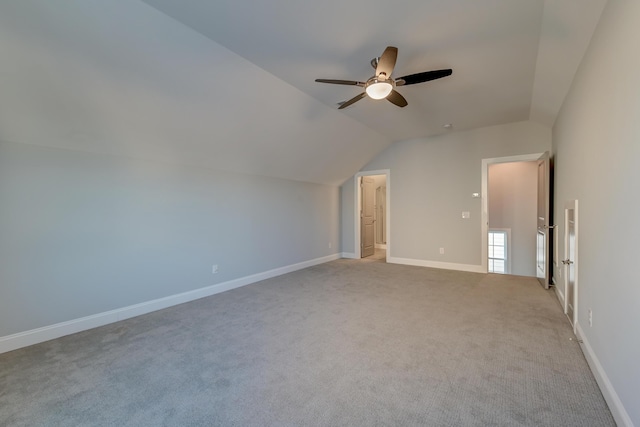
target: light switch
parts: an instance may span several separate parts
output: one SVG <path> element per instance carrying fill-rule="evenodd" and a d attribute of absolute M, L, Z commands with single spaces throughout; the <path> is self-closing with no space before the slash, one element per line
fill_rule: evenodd
<path fill-rule="evenodd" d="M 462 214 L 462 218 L 465 219 L 469 219 L 470 217 L 470 212 L 466 211 L 463 211 Z"/>

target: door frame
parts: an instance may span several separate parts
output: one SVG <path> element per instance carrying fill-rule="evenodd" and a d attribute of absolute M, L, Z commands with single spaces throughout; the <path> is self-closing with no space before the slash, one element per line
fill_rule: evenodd
<path fill-rule="evenodd" d="M 488 173 L 489 165 L 503 163 L 538 161 L 544 154 L 544 152 L 531 154 L 521 155 L 503 157 L 482 159 L 481 178 L 481 200 L 482 204 L 481 215 L 481 265 L 482 272 L 488 273 L 488 235 L 489 225 L 488 202 Z"/>
<path fill-rule="evenodd" d="M 391 190 L 390 168 L 381 170 L 362 171 L 355 174 L 354 177 L 354 207 L 354 254 L 356 259 L 361 259 L 361 234 L 360 223 L 361 195 L 360 178 L 364 176 L 385 175 L 387 193 L 385 214 L 386 212 L 385 224 L 386 222 L 386 260 L 388 261 L 390 255 L 391 243 L 390 209 Z"/>
<path fill-rule="evenodd" d="M 565 202 L 564 211 L 564 248 L 563 252 L 565 260 L 569 258 L 569 244 L 568 246 L 569 236 L 568 211 L 573 209 L 574 213 L 574 222 L 575 244 L 574 260 L 572 260 L 574 264 L 574 278 L 573 301 L 573 319 L 571 319 L 574 333 L 577 333 L 578 313 L 578 245 L 579 239 L 578 232 L 578 200 L 570 200 Z M 563 264 L 564 291 L 563 300 L 564 312 L 566 316 L 568 313 L 568 306 L 569 302 L 567 298 L 568 283 L 569 279 L 568 275 L 569 269 Z"/>

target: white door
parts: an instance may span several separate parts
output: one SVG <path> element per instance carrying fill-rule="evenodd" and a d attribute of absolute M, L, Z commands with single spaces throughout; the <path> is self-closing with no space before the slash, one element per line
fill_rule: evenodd
<path fill-rule="evenodd" d="M 565 311 L 575 331 L 577 308 L 577 201 L 568 202 L 565 208 L 564 258 L 562 262 L 564 266 L 565 288 Z"/>
<path fill-rule="evenodd" d="M 550 247 L 549 247 L 551 227 L 549 221 L 549 210 L 550 168 L 549 153 L 545 152 L 538 160 L 538 177 L 537 192 L 538 196 L 537 205 L 537 232 L 536 271 L 537 278 L 545 289 L 549 289 L 550 277 Z"/>
<path fill-rule="evenodd" d="M 375 213 L 375 204 L 374 195 L 375 193 L 374 178 L 364 176 L 361 181 L 361 193 L 362 197 L 361 210 L 361 217 L 360 221 L 361 225 L 361 256 L 362 258 L 373 255 L 375 251 L 375 229 L 374 227 L 375 221 L 374 217 Z"/>

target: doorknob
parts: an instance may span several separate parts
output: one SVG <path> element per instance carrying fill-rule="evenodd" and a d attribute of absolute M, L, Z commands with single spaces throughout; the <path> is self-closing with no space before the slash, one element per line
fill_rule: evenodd
<path fill-rule="evenodd" d="M 565 265 L 568 265 L 573 264 L 573 261 L 569 260 L 571 259 L 568 259 L 560 261 Z"/>
<path fill-rule="evenodd" d="M 543 228 L 548 229 L 553 229 L 557 227 L 557 225 L 548 225 L 550 226 L 544 225 Z"/>

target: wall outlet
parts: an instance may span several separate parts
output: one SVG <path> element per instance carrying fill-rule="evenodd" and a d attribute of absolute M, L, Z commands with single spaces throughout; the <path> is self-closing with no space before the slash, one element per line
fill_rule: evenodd
<path fill-rule="evenodd" d="M 212 268 L 212 274 L 217 274 L 219 270 L 218 269 L 218 265 L 213 265 Z"/>
<path fill-rule="evenodd" d="M 593 315 L 592 310 L 590 307 L 588 310 L 588 318 L 589 326 L 592 327 L 593 325 Z"/>
<path fill-rule="evenodd" d="M 439 247 L 439 252 L 442 256 L 445 252 L 445 248 L 441 247 L 440 249 Z"/>

